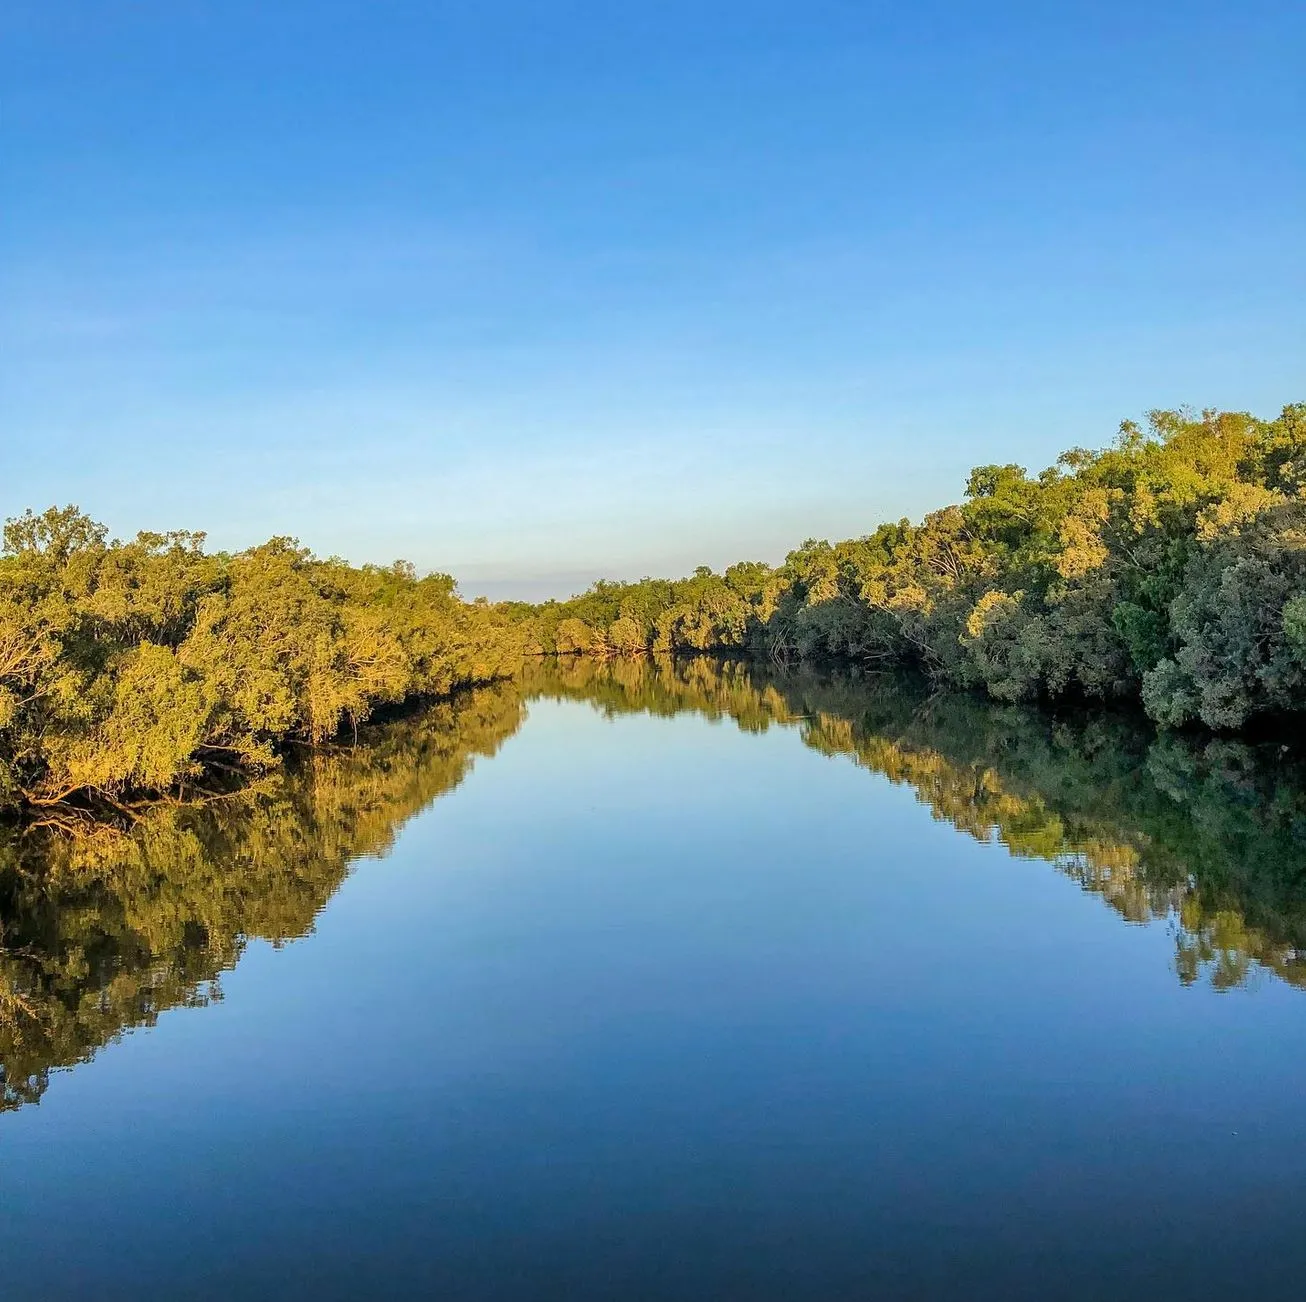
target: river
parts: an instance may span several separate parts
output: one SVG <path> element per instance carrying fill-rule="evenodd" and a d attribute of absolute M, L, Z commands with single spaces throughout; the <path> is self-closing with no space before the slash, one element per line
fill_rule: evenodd
<path fill-rule="evenodd" d="M 131 833 L 8 832 L 0 854 L 0 1291 L 7 1300 L 441 1298 L 446 1299 L 1297 1298 L 1306 1269 L 1306 768 L 1290 748 L 1155 733 L 1128 718 L 1017 710 L 877 676 L 776 672 L 705 661 L 556 666 L 395 720 L 213 804 L 159 806 Z"/>

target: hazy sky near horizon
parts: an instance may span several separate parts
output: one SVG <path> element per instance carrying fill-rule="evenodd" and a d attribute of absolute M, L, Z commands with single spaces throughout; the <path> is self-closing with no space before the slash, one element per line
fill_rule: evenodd
<path fill-rule="evenodd" d="M 0 512 L 74 501 L 124 536 L 141 528 L 201 527 L 223 548 L 292 533 L 321 553 L 451 570 L 467 592 L 532 593 L 752 557 L 775 560 L 806 536 L 846 537 L 959 497 L 968 467 L 995 459 L 1042 467 L 1069 445 L 1109 442 L 1119 421 L 1155 406 L 1224 406 L 1271 414 L 1306 391 L 1306 6 L 1292 2 L 875 3 L 871 0 L 554 0 L 550 3 L 147 0 L 119 4 L 6 0 L 0 21 Z"/>

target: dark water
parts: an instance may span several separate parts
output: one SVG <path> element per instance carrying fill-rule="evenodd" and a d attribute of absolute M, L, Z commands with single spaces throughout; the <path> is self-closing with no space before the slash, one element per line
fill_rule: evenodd
<path fill-rule="evenodd" d="M 1291 753 L 1148 734 L 1121 720 L 1053 718 L 867 679 L 774 678 L 701 664 L 577 667 L 401 720 L 244 798 L 205 809 L 160 809 L 130 838 L 11 838 L 0 868 L 0 1295 L 7 1299 L 496 1298 L 1300 1298 L 1306 1286 L 1306 785 Z"/>

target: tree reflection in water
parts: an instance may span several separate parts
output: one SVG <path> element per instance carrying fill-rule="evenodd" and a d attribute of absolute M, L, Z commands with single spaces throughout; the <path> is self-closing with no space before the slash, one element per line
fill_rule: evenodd
<path fill-rule="evenodd" d="M 0 855 L 0 1110 L 39 1100 L 52 1070 L 80 1063 L 128 1029 L 150 1025 L 166 1008 L 202 1005 L 221 997 L 219 974 L 235 965 L 251 938 L 278 944 L 304 936 L 357 859 L 385 854 L 405 821 L 460 783 L 476 756 L 491 755 L 520 725 L 531 697 L 582 701 L 605 713 L 696 714 L 733 721 L 746 732 L 793 727 L 805 744 L 911 787 L 934 817 L 983 842 L 998 841 L 1019 857 L 1045 860 L 1132 923 L 1160 923 L 1173 929 L 1178 979 L 1227 990 L 1260 971 L 1306 987 L 1306 765 L 1280 746 L 1161 734 L 1124 716 L 1050 714 L 954 694 L 932 695 L 915 682 L 880 675 L 791 673 L 705 658 L 544 662 L 513 683 L 480 689 L 364 732 L 357 746 L 316 751 L 261 784 L 214 803 L 154 807 L 132 831 L 10 828 Z"/>

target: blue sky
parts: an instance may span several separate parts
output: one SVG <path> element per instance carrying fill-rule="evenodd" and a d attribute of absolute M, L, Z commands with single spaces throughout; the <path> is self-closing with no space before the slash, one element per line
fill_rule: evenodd
<path fill-rule="evenodd" d="M 1227 406 L 1271 414 L 1306 395 L 1306 15 L 1300 3 L 864 3 L 695 0 L 408 3 L 8 0 L 0 12 L 0 513 L 74 500 L 123 535 L 144 527 L 206 527 L 215 546 L 242 547 L 281 532 L 358 561 L 403 557 L 457 574 L 466 592 L 533 593 L 752 557 L 776 560 L 806 536 L 846 537 L 958 497 L 969 466 L 994 459 L 1042 467 L 1067 445 L 1106 443 L 1120 420 L 1154 406 Z"/>

